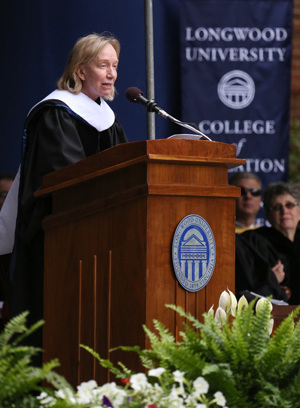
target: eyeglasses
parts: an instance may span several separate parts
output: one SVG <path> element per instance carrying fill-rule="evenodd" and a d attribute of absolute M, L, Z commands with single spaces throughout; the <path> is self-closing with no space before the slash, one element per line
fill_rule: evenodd
<path fill-rule="evenodd" d="M 283 208 L 290 209 L 292 209 L 299 205 L 297 204 L 299 203 L 291 202 L 286 202 L 288 203 L 281 204 L 277 204 L 273 206 L 270 206 L 270 210 L 274 212 L 284 211 L 283 210 Z"/>
<path fill-rule="evenodd" d="M 256 197 L 261 195 L 262 192 L 263 191 L 257 188 L 249 188 L 241 187 L 241 194 L 242 196 L 246 196 L 248 192 L 253 196 Z"/>

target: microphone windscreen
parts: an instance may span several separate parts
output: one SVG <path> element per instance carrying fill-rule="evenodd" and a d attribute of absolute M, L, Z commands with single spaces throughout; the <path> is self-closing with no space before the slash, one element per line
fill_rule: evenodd
<path fill-rule="evenodd" d="M 135 87 L 131 87 L 126 90 L 126 96 L 129 101 L 133 102 L 137 102 L 137 99 L 139 95 L 143 95 L 143 93 L 139 88 Z"/>

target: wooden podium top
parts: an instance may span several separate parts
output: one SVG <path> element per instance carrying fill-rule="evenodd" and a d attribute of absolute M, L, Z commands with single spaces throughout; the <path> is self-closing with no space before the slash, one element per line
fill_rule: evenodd
<path fill-rule="evenodd" d="M 50 173 L 44 176 L 42 189 L 34 194 L 37 196 L 47 195 L 53 192 L 80 182 L 139 163 L 147 161 L 180 164 L 186 163 L 191 164 L 198 164 L 202 163 L 225 166 L 228 168 L 236 167 L 245 163 L 245 159 L 236 159 L 236 146 L 234 145 L 217 142 L 200 140 L 178 139 L 159 139 L 157 140 L 152 140 L 124 143 L 111 148 L 80 161 Z"/>

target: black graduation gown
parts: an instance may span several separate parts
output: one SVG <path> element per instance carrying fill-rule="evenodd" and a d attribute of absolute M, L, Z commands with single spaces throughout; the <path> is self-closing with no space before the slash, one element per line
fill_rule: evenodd
<path fill-rule="evenodd" d="M 127 141 L 126 136 L 121 126 L 117 121 L 107 130 L 100 132 L 66 107 L 62 102 L 49 100 L 37 106 L 30 114 L 25 125 L 27 137 L 21 169 L 18 212 L 14 247 L 10 269 L 12 280 L 12 292 L 10 300 L 10 315 L 12 316 L 26 310 L 30 311 L 29 324 L 35 323 L 43 317 L 43 277 L 44 255 L 44 236 L 42 226 L 42 221 L 44 217 L 51 213 L 51 198 L 35 198 L 33 193 L 41 187 L 42 178 L 45 174 L 81 160 L 98 152 Z M 41 346 L 41 338 L 32 342 Z"/>
<path fill-rule="evenodd" d="M 283 260 L 287 277 L 288 282 L 286 282 L 286 286 L 290 287 L 291 293 L 291 297 L 288 302 L 292 305 L 296 305 L 300 304 L 300 229 L 297 228 L 295 236 L 294 241 L 291 241 L 280 232 L 272 227 L 262 227 L 255 230 L 259 235 L 268 241 Z"/>
<path fill-rule="evenodd" d="M 236 249 L 235 278 L 236 294 L 238 298 L 244 293 L 249 300 L 254 297 L 249 295 L 248 290 L 263 296 L 272 296 L 272 298 L 285 301 L 289 301 L 281 285 L 289 286 L 289 280 L 287 272 L 283 282 L 279 284 L 271 268 L 276 265 L 279 258 L 285 264 L 284 258 L 279 254 L 269 241 L 259 234 L 256 230 L 247 231 L 241 234 L 236 234 Z"/>

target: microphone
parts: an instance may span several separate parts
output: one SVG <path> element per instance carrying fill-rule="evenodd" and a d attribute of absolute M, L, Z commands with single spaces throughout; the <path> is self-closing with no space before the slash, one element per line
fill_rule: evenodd
<path fill-rule="evenodd" d="M 153 112 L 157 113 L 166 119 L 168 119 L 175 123 L 188 129 L 198 134 L 207 140 L 212 141 L 209 137 L 196 128 L 186 123 L 182 122 L 168 114 L 167 112 L 160 108 L 154 99 L 149 100 L 145 97 L 143 93 L 139 88 L 135 87 L 131 87 L 126 90 L 126 96 L 129 101 L 134 103 L 138 103 L 144 105 L 148 112 Z"/>
<path fill-rule="evenodd" d="M 144 95 L 142 91 L 138 88 L 134 87 L 131 87 L 127 89 L 126 94 L 127 99 L 132 102 L 137 103 L 144 105 L 148 112 L 154 112 L 160 114 L 164 117 L 166 117 L 169 115 L 164 111 L 163 111 L 153 99 L 150 100 L 143 96 Z"/>

